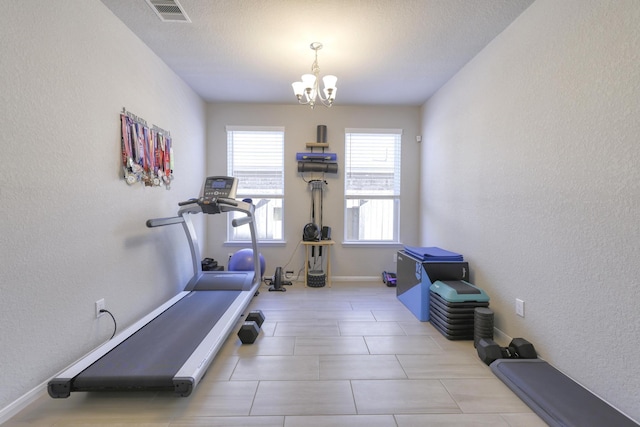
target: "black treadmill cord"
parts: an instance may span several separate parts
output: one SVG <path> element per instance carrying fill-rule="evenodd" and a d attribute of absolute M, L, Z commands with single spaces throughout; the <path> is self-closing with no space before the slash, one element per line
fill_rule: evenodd
<path fill-rule="evenodd" d="M 110 340 L 115 336 L 117 328 L 117 324 L 115 318 L 111 312 L 105 309 L 101 309 L 100 312 L 101 313 L 106 313 L 110 315 L 114 323 L 114 330 L 112 336 L 108 339 Z"/>

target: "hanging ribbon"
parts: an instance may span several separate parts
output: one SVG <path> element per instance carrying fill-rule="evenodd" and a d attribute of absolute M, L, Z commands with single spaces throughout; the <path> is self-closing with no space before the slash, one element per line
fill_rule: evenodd
<path fill-rule="evenodd" d="M 145 120 L 123 109 L 120 115 L 121 123 L 121 144 L 123 173 L 125 181 L 130 185 L 140 182 L 147 186 L 165 186 L 168 190 L 173 179 L 173 156 L 170 133 L 154 125 L 150 130 Z"/>

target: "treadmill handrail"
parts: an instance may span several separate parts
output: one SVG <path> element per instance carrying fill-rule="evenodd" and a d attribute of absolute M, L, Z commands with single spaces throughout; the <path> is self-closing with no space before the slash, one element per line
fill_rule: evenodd
<path fill-rule="evenodd" d="M 163 226 L 176 224 L 184 222 L 184 218 L 180 216 L 175 217 L 161 218 L 151 219 L 147 220 L 146 224 L 148 228 L 151 228 Z"/>
<path fill-rule="evenodd" d="M 164 225 L 182 223 L 188 242 L 192 259 L 193 277 L 188 283 L 184 290 L 190 291 L 194 289 L 196 283 L 203 273 L 200 258 L 201 255 L 196 232 L 189 214 L 203 213 L 202 203 L 182 205 L 178 211 L 178 215 L 183 221 L 176 220 L 175 223 L 168 219 Z M 254 254 L 259 254 L 257 243 L 257 235 L 254 212 L 256 207 L 250 202 L 226 198 L 217 198 L 214 202 L 217 209 L 215 213 L 238 212 L 243 213 L 247 216 L 232 219 L 232 224 L 234 227 L 249 224 L 252 248 Z M 260 283 L 262 278 L 259 256 L 254 256 L 254 276 L 251 284 Z"/>

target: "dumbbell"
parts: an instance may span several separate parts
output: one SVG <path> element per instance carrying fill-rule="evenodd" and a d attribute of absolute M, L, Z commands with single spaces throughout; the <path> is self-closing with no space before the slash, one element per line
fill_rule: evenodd
<path fill-rule="evenodd" d="M 265 317 L 260 310 L 255 310 L 248 313 L 245 320 L 242 325 L 238 333 L 239 338 L 243 344 L 252 344 L 257 338 L 259 334 L 261 326 L 265 319 Z"/>
<path fill-rule="evenodd" d="M 261 327 L 265 319 L 265 317 L 261 310 L 251 310 L 247 315 L 245 320 L 246 322 L 255 321 L 258 325 L 259 329 Z"/>
<path fill-rule="evenodd" d="M 533 345 L 524 338 L 514 338 L 507 347 L 501 347 L 491 339 L 486 338 L 482 338 L 478 341 L 477 348 L 477 352 L 479 357 L 485 364 L 489 365 L 496 360 L 504 358 L 512 358 L 533 359 L 537 358 L 537 353 Z"/>

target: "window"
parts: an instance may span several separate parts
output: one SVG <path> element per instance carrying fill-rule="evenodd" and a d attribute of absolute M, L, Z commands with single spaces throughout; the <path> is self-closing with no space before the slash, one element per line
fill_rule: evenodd
<path fill-rule="evenodd" d="M 399 211 L 401 156 L 401 129 L 346 129 L 345 136 L 345 242 L 363 242 L 367 243 L 390 242 L 397 243 L 399 239 Z"/>
<path fill-rule="evenodd" d="M 284 192 L 284 127 L 249 127 L 227 126 L 227 175 L 238 178 L 237 199 L 251 198 L 255 207 L 256 227 L 260 242 L 271 241 L 281 241 L 283 237 L 283 216 L 282 212 Z M 243 242 L 251 240 L 249 227 L 232 227 L 231 222 L 235 215 L 228 215 L 227 240 L 231 242 Z"/>

